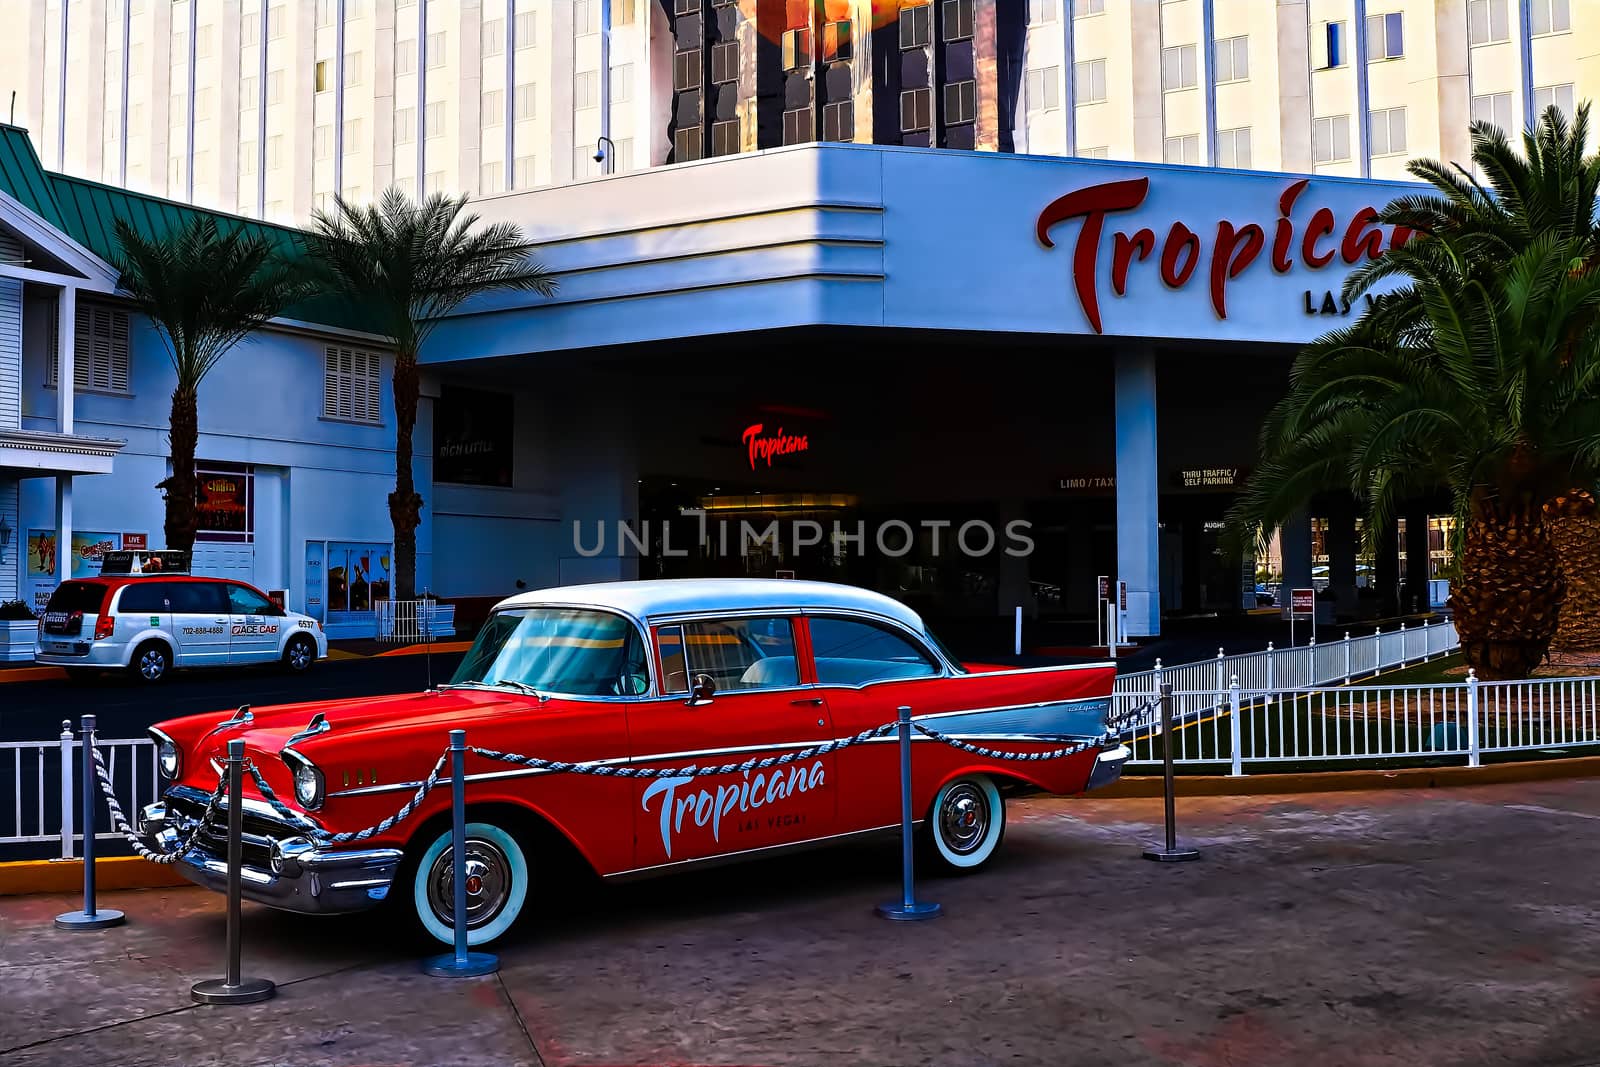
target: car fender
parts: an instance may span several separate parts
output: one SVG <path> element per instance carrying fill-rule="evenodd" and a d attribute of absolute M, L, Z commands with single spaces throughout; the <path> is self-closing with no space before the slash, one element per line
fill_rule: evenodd
<path fill-rule="evenodd" d="M 917 810 L 925 812 L 941 791 L 952 782 L 964 777 L 983 775 L 1002 782 L 1008 780 L 1055 795 L 1069 795 L 1083 792 L 1101 749 L 1096 745 L 1080 753 L 1047 761 L 999 761 L 975 756 L 958 764 L 935 779 L 933 789 L 926 796 L 916 798 L 920 803 Z M 1062 741 L 1063 747 L 1071 742 Z"/>
<path fill-rule="evenodd" d="M 488 807 L 514 808 L 539 821 L 561 837 L 595 873 L 605 873 L 605 869 L 591 850 L 566 822 L 555 815 L 545 806 L 520 793 L 503 788 L 489 789 L 481 788 L 488 783 L 474 783 L 469 792 L 467 818 L 471 820 L 473 810 Z M 423 825 L 450 811 L 447 804 L 442 812 L 436 811 L 420 822 L 407 842 L 407 849 L 418 843 L 418 835 L 422 830 Z"/>
<path fill-rule="evenodd" d="M 326 635 L 318 626 L 315 620 L 309 617 L 292 614 L 283 617 L 279 635 L 278 650 L 280 657 L 285 653 L 289 642 L 295 635 L 304 633 L 311 637 L 315 645 L 318 659 L 327 658 Z"/>
<path fill-rule="evenodd" d="M 147 626 L 137 631 L 131 636 L 125 639 L 118 637 L 124 646 L 121 662 L 124 667 L 131 664 L 134 651 L 148 640 L 158 640 L 166 646 L 173 665 L 176 666 L 177 643 L 172 633 L 167 629 Z"/>

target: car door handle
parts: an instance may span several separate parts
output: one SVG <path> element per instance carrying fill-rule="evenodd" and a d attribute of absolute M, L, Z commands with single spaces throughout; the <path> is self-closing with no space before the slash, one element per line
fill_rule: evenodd
<path fill-rule="evenodd" d="M 812 697 L 808 698 L 798 698 L 790 701 L 792 706 L 821 706 L 824 702 L 823 698 L 817 697 Z"/>
<path fill-rule="evenodd" d="M 219 624 L 225 624 L 229 622 L 229 619 L 225 617 L 217 618 L 214 621 Z"/>

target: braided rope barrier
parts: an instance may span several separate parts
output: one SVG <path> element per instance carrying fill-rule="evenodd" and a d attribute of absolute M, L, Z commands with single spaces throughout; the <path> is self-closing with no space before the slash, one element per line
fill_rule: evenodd
<path fill-rule="evenodd" d="M 178 847 L 169 852 L 157 852 L 145 845 L 142 838 L 129 824 L 115 793 L 103 754 L 95 745 L 95 739 L 91 736 L 86 743 L 90 744 L 97 777 L 111 816 L 113 830 L 123 836 L 138 855 L 151 862 L 161 865 L 173 864 L 185 854 L 196 840 L 213 825 L 227 787 L 226 775 L 219 775 L 219 782 L 208 800 L 202 816 L 180 840 Z"/>
<path fill-rule="evenodd" d="M 314 824 L 282 802 L 264 779 L 252 761 L 247 761 L 245 767 L 266 802 L 292 825 L 320 844 L 339 844 L 354 841 L 363 841 L 387 831 L 410 816 L 442 778 L 449 751 L 447 747 L 411 798 L 394 813 L 377 823 L 358 831 L 331 833 Z"/>
<path fill-rule="evenodd" d="M 466 749 L 484 758 L 551 772 L 633 779 L 703 777 L 766 769 L 806 760 L 887 736 L 897 729 L 898 723 L 889 724 L 863 731 L 851 737 L 833 740 L 779 756 L 755 757 L 741 762 L 702 767 L 697 765 L 674 768 L 653 768 L 619 764 L 579 763 L 551 760 L 471 746 Z"/>
<path fill-rule="evenodd" d="M 1003 761 L 1046 761 L 1073 756 L 1098 746 L 1105 740 L 1105 735 L 1051 750 L 1032 752 L 1008 752 L 991 749 L 955 738 L 913 721 L 912 728 L 930 739 L 972 754 Z"/>

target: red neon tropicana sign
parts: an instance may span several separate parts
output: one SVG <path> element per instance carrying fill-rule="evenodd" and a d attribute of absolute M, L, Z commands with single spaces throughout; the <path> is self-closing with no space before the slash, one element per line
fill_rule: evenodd
<path fill-rule="evenodd" d="M 807 435 L 787 435 L 781 426 L 773 435 L 764 435 L 764 424 L 756 423 L 748 426 L 743 432 L 742 438 L 747 447 L 750 466 L 754 471 L 758 458 L 765 460 L 767 466 L 771 467 L 773 457 L 808 451 L 809 443 Z"/>
<path fill-rule="evenodd" d="M 1376 224 L 1377 209 L 1369 205 L 1356 210 L 1341 230 L 1333 210 L 1324 206 L 1311 213 L 1297 239 L 1293 209 L 1310 179 L 1300 179 L 1289 185 L 1279 197 L 1269 257 L 1272 271 L 1285 274 L 1299 262 L 1311 270 L 1323 268 L 1338 256 L 1347 264 L 1379 258 L 1384 249 L 1385 231 Z M 1060 197 L 1045 207 L 1036 221 L 1036 237 L 1045 248 L 1055 247 L 1049 232 L 1056 225 L 1074 219 L 1083 220 L 1073 253 L 1072 274 L 1077 297 L 1095 333 L 1103 332 L 1099 301 L 1099 253 L 1107 216 L 1136 209 L 1145 201 L 1149 187 L 1148 176 L 1085 187 Z M 1226 219 L 1219 221 L 1210 247 L 1209 276 L 1210 301 L 1219 318 L 1227 318 L 1226 291 L 1228 282 L 1237 277 L 1268 249 L 1265 227 L 1252 221 L 1241 225 Z M 1168 288 L 1182 289 L 1190 280 L 1205 253 L 1203 237 L 1180 222 L 1174 222 L 1160 244 L 1159 277 Z M 1113 231 L 1110 283 L 1114 295 L 1125 296 L 1130 268 L 1135 259 L 1143 261 L 1156 253 L 1156 233 L 1146 226 L 1133 232 Z M 1388 241 L 1388 248 L 1401 247 L 1412 235 L 1406 227 L 1395 227 Z"/>

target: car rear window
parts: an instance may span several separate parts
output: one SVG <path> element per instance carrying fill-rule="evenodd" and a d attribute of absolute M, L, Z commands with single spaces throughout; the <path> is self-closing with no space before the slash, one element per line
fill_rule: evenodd
<path fill-rule="evenodd" d="M 124 587 L 118 601 L 118 610 L 127 613 L 163 613 L 167 611 L 168 584 L 163 582 L 146 582 L 131 583 Z"/>
<path fill-rule="evenodd" d="M 107 586 L 97 583 L 74 581 L 67 581 L 57 588 L 52 595 L 46 607 L 46 612 L 78 612 L 94 615 L 99 614 L 107 590 Z"/>

